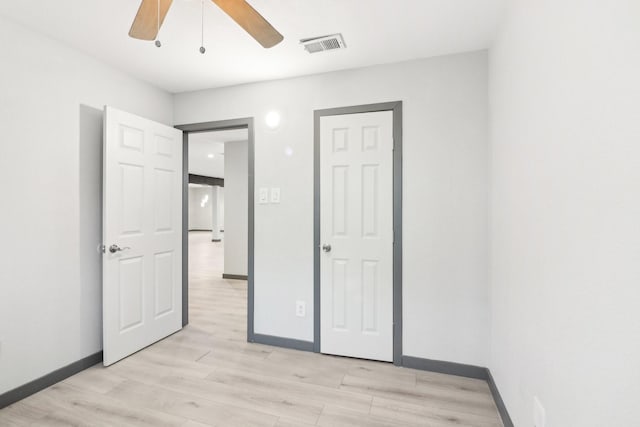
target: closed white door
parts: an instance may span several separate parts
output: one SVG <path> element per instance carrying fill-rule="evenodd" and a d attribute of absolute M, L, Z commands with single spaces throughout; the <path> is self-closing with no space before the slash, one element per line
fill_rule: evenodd
<path fill-rule="evenodd" d="M 321 247 L 321 352 L 331 354 L 385 361 L 393 360 L 393 118 L 392 111 L 320 117 L 320 125 Z"/>
<path fill-rule="evenodd" d="M 105 107 L 104 125 L 103 218 L 103 336 L 104 366 L 109 365 L 179 330 L 182 319 L 182 286 L 181 282 L 182 248 L 181 240 L 182 226 L 181 196 L 182 190 L 182 131 L 109 107 Z"/>

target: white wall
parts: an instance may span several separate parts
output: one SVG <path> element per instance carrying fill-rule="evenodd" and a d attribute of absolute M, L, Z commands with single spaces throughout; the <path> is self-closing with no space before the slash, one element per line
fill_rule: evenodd
<path fill-rule="evenodd" d="M 640 92 L 640 3 L 636 0 L 587 1 L 523 0 L 513 1 L 503 29 L 490 55 L 491 143 L 491 356 L 490 367 L 516 426 L 533 426 L 533 396 L 538 396 L 546 409 L 547 427 L 638 426 L 637 403 L 640 396 Z"/>
<path fill-rule="evenodd" d="M 218 213 L 217 211 L 218 219 L 218 223 L 221 231 L 224 231 L 224 209 L 225 199 L 224 194 L 225 192 L 224 187 L 218 187 Z M 223 238 L 224 237 L 224 233 L 222 233 L 221 237 Z"/>
<path fill-rule="evenodd" d="M 212 201 L 211 212 L 211 218 L 212 230 L 211 237 L 212 241 L 221 241 L 223 237 L 224 224 L 223 223 L 223 214 L 221 215 L 224 209 L 223 187 L 213 186 L 211 189 L 211 197 Z"/>
<path fill-rule="evenodd" d="M 0 394 L 101 350 L 101 257 L 96 250 L 101 240 L 102 107 L 107 104 L 168 124 L 172 123 L 172 99 L 170 95 L 133 79 L 91 58 L 0 18 L 0 148 L 0 181 L 2 185 L 2 207 L 0 211 L 0 235 L 3 243 L 0 247 Z"/>
<path fill-rule="evenodd" d="M 224 232 L 224 274 L 247 275 L 248 259 L 248 143 L 244 141 L 225 143 L 225 183 L 224 218 L 226 218 Z"/>
<path fill-rule="evenodd" d="M 189 186 L 189 219 L 188 226 L 189 230 L 212 230 L 213 206 L 212 186 L 194 187 Z M 209 196 L 204 206 L 202 206 L 202 201 L 205 196 Z"/>
<path fill-rule="evenodd" d="M 317 109 L 400 100 L 404 101 L 404 215 L 404 355 L 482 365 L 486 365 L 488 356 L 487 211 L 487 59 L 484 51 L 300 78 L 175 95 L 175 121 L 179 124 L 253 116 L 256 120 L 255 187 L 281 187 L 281 203 L 277 205 L 255 205 L 255 332 L 313 341 L 313 111 Z M 283 113 L 283 123 L 277 131 L 267 130 L 263 117 L 271 108 Z M 295 316 L 295 300 L 307 301 L 307 316 L 302 319 Z M 228 205 L 231 191 L 227 188 L 226 195 Z M 288 148 L 294 153 L 290 156 L 284 154 Z M 227 211 L 227 231 L 230 219 Z"/>

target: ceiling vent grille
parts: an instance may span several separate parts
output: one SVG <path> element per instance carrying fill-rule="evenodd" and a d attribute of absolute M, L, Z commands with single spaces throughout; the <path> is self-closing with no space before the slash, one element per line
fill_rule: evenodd
<path fill-rule="evenodd" d="M 343 49 L 347 47 L 341 34 L 334 34 L 325 36 L 303 39 L 300 40 L 300 42 L 304 47 L 307 52 L 312 53 L 316 53 L 330 50 Z"/>

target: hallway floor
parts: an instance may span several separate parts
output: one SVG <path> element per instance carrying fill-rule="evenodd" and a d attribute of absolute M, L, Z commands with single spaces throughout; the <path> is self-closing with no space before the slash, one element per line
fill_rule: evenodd
<path fill-rule="evenodd" d="M 487 384 L 483 381 L 402 368 L 385 363 L 330 356 L 246 343 L 246 281 L 222 280 L 222 243 L 210 243 L 210 233 L 194 232 L 190 234 L 190 324 L 181 331 L 107 368 L 97 365 L 0 411 L 0 425 L 5 426 L 222 426 L 478 426 L 502 426 Z"/>

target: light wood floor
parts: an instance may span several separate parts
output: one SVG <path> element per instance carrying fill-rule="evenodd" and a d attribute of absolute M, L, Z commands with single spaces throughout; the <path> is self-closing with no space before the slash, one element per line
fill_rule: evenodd
<path fill-rule="evenodd" d="M 389 364 L 315 354 L 246 343 L 246 281 L 222 280 L 222 245 L 209 242 L 209 233 L 192 233 L 190 237 L 190 325 L 178 333 L 108 368 L 97 365 L 26 399 L 0 411 L 0 426 L 40 425 L 45 426 L 305 426 L 502 426 L 486 382 L 396 367 Z"/>

